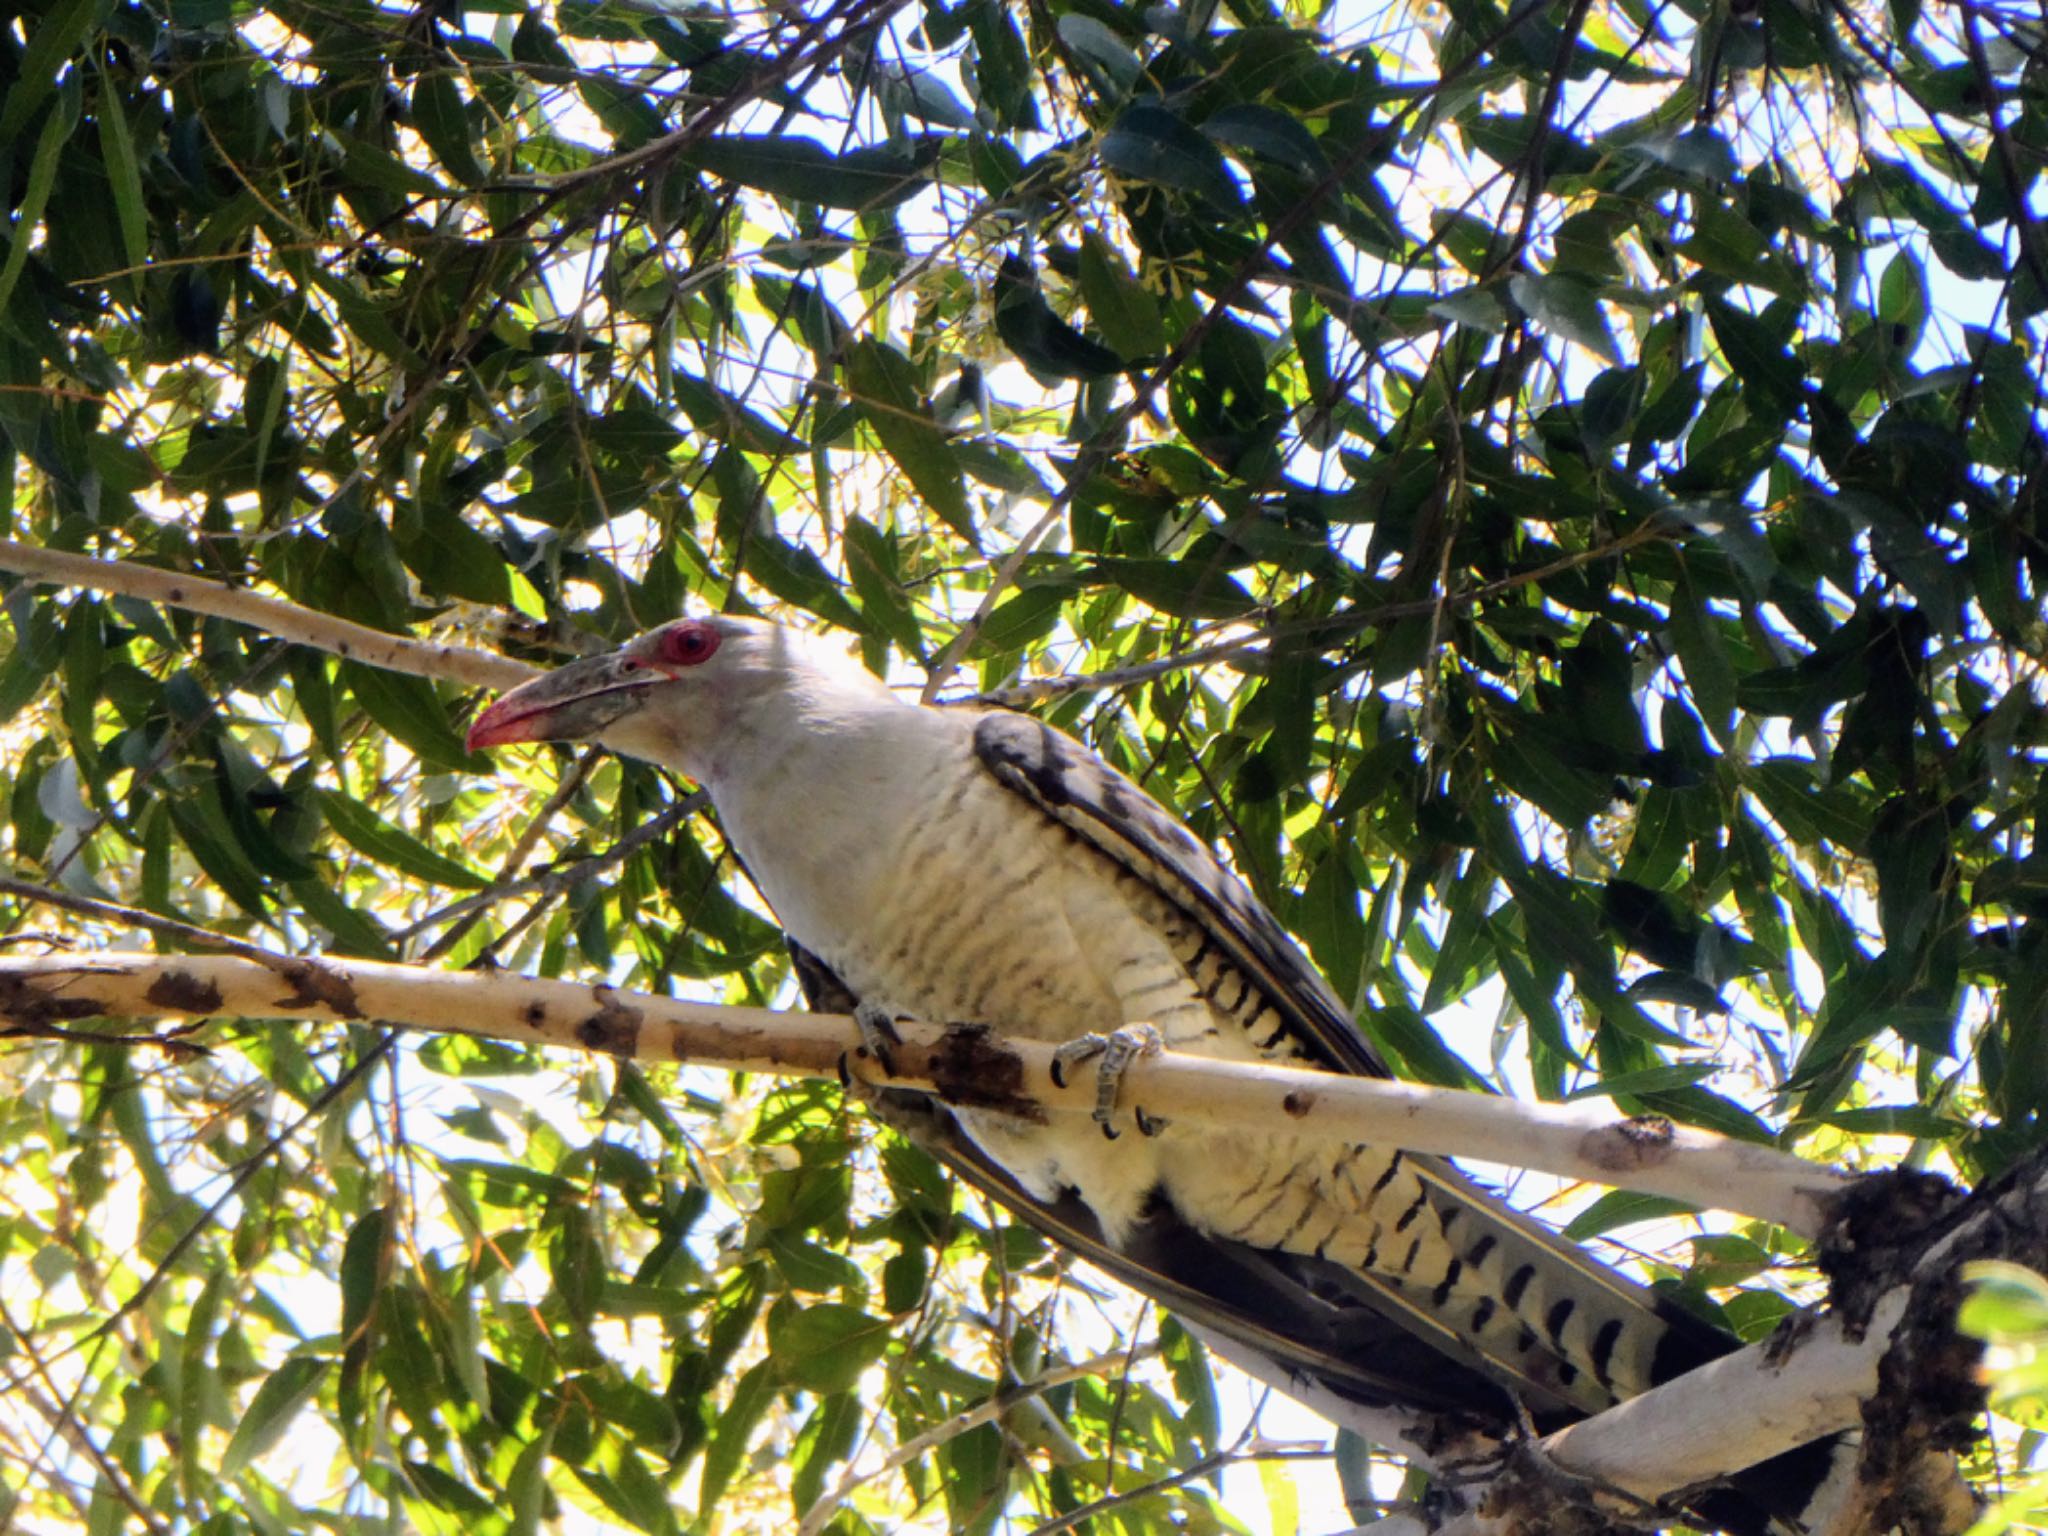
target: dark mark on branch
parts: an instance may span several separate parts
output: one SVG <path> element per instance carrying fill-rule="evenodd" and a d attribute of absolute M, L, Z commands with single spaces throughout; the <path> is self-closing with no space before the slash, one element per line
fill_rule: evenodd
<path fill-rule="evenodd" d="M 579 1022 L 575 1030 L 575 1038 L 587 1048 L 629 1059 L 637 1057 L 643 1016 L 640 1010 L 621 1005 L 610 987 L 594 988 L 599 1004 L 598 1010 Z"/>
<path fill-rule="evenodd" d="M 1667 1161 L 1675 1147 L 1676 1129 L 1672 1121 L 1662 1115 L 1639 1115 L 1589 1133 L 1583 1138 L 1580 1150 L 1586 1159 L 1605 1173 L 1625 1173 L 1659 1165 Z"/>
<path fill-rule="evenodd" d="M 1283 1111 L 1290 1117 L 1298 1119 L 1303 1118 L 1310 1114 L 1316 1104 L 1316 1096 L 1312 1092 L 1296 1089 L 1288 1092 L 1284 1097 L 1282 1103 Z"/>
<path fill-rule="evenodd" d="M 69 998 L 50 994 L 29 978 L 16 976 L 0 977 L 0 1015 L 24 1032 L 31 1032 L 65 1021 L 97 1016 L 106 1011 L 101 1002 L 85 997 Z"/>
<path fill-rule="evenodd" d="M 324 1007 L 340 1018 L 352 1020 L 364 1017 L 352 983 L 346 971 L 329 963 L 306 960 L 291 960 L 279 966 L 278 971 L 293 989 L 281 1005 L 294 1010 L 315 1005 Z"/>
<path fill-rule="evenodd" d="M 163 974 L 151 983 L 144 996 L 151 1004 L 168 1012 L 192 1015 L 204 1015 L 218 1012 L 222 1005 L 222 997 L 218 986 L 183 971 L 173 970 Z"/>
<path fill-rule="evenodd" d="M 546 1005 L 538 999 L 528 1003 L 522 1011 L 522 1021 L 530 1028 L 538 1030 L 545 1027 L 547 1015 Z"/>
<path fill-rule="evenodd" d="M 1046 1112 L 1037 1100 L 1024 1092 L 1025 1071 L 1021 1058 L 996 1042 L 996 1036 L 984 1025 L 956 1025 L 949 1027 L 927 1056 L 929 1074 L 938 1096 L 951 1105 L 997 1110 L 1033 1123 L 1046 1123 Z"/>

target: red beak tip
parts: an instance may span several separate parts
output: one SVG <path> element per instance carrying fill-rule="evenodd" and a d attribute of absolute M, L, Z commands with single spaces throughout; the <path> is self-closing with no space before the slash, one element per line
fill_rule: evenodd
<path fill-rule="evenodd" d="M 473 753 L 522 739 L 517 730 L 518 717 L 507 717 L 498 703 L 494 703 L 473 720 L 466 734 L 465 749 Z"/>

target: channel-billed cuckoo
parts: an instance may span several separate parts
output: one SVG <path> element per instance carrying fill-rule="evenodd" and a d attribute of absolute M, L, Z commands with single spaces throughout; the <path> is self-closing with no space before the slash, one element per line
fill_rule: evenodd
<path fill-rule="evenodd" d="M 910 703 L 821 638 L 757 620 L 722 615 L 670 622 L 614 652 L 567 665 L 500 698 L 474 722 L 469 746 L 586 739 L 673 770 L 708 790 L 727 841 L 793 941 L 810 996 L 858 1004 L 865 1018 L 984 1023 L 999 1032 L 1053 1042 L 1149 1025 L 1171 1050 L 1380 1076 L 1388 1071 L 1335 993 L 1253 894 L 1165 809 L 1081 743 L 1020 713 Z M 1439 1461 L 1474 1440 L 1554 1427 L 1599 1411 L 1736 1347 L 1733 1337 L 1590 1257 L 1438 1159 L 1379 1148 L 1152 1121 L 1114 1139 L 1080 1115 L 1027 1120 L 983 1109 L 930 1107 L 923 1140 L 1033 1223 L 1169 1306 L 1264 1378 L 1361 1411 L 1385 1438 Z M 1813 1446 L 1689 1501 L 1698 1518 L 1744 1532 L 1785 1529 L 1828 1458 Z"/>

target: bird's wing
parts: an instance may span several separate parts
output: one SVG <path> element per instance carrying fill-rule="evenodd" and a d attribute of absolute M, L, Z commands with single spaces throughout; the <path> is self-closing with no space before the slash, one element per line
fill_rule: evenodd
<path fill-rule="evenodd" d="M 1135 784 L 1071 738 L 1028 716 L 992 711 L 977 720 L 974 741 L 980 760 L 998 781 L 1148 883 L 1194 919 L 1231 967 L 1248 978 L 1259 995 L 1280 1013 L 1293 1051 L 1333 1070 L 1379 1078 L 1391 1075 L 1341 1000 L 1268 910 L 1186 827 Z"/>
<path fill-rule="evenodd" d="M 1404 1448 L 1432 1466 L 1485 1463 L 1501 1448 L 1503 1432 L 1513 1433 L 1512 1406 L 1489 1372 L 1447 1356 L 1357 1297 L 1356 1277 L 1329 1261 L 1256 1252 L 1198 1231 L 1166 1209 L 1153 1214 L 1123 1248 L 1110 1246 L 1088 1206 L 1071 1193 L 1050 1202 L 1032 1194 L 964 1132 L 948 1107 L 925 1094 L 884 1089 L 864 1096 L 869 1113 L 1050 1240 L 1134 1290 L 1170 1308 L 1216 1352 L 1255 1379 L 1280 1386 L 1376 1444 Z M 1829 1439 L 1739 1473 L 1729 1489 L 1709 1491 L 1691 1502 L 1694 1511 L 1713 1525 L 1750 1536 L 1776 1536 L 1798 1530 L 1797 1514 L 1829 1472 L 1838 1442 Z M 817 1012 L 851 1013 L 859 1001 L 821 960 L 790 940 L 795 971 L 809 1006 Z M 1556 1425 L 1538 1417 L 1539 1431 Z"/>
<path fill-rule="evenodd" d="M 1499 1316 L 1476 1338 L 1462 1324 L 1477 1321 L 1425 1290 L 1305 1255 L 1246 1250 L 1188 1227 L 1143 1234 L 1122 1252 L 1055 1227 L 1075 1216 L 1038 1207 L 956 1131 L 946 1159 L 1058 1240 L 1077 1247 L 1105 1269 L 1207 1328 L 1351 1400 L 1442 1413 L 1447 1405 L 1491 1420 L 1504 1383 L 1542 1430 L 1576 1417 L 1588 1403 L 1568 1386 L 1570 1374 L 1587 1372 L 1621 1396 L 1682 1374 L 1734 1349 L 1739 1341 L 1670 1298 L 1642 1287 L 1481 1187 L 1443 1159 L 1402 1153 L 1395 1158 L 1420 1176 L 1440 1234 L 1451 1245 L 1453 1273 L 1465 1261 L 1495 1282 L 1503 1308 L 1521 1323 L 1504 1331 Z M 1267 909 L 1168 811 L 1087 748 L 1028 716 L 992 711 L 976 722 L 975 746 L 983 764 L 998 781 L 1170 901 L 1249 985 L 1230 1010 L 1261 1042 L 1275 1039 L 1268 1012 L 1285 1026 L 1278 1045 L 1330 1069 L 1361 1075 L 1391 1075 L 1345 1006 Z M 1748 1469 L 1689 1504 L 1706 1523 L 1736 1532 L 1789 1531 L 1841 1449 L 1830 1437 Z M 1225 1274 L 1256 1274 L 1265 1286 L 1236 1289 Z M 1566 1392 L 1578 1405 L 1560 1407 L 1560 1359 Z"/>
<path fill-rule="evenodd" d="M 1355 1278 L 1336 1263 L 1261 1252 L 1202 1233 L 1166 1209 L 1149 1216 L 1123 1248 L 1111 1247 L 1087 1205 L 1071 1193 L 1050 1201 L 1033 1195 L 965 1133 L 946 1106 L 922 1093 L 886 1089 L 863 1097 L 871 1113 L 1050 1240 L 1199 1327 L 1224 1354 L 1264 1380 L 1279 1372 L 1291 1385 L 1317 1387 L 1363 1412 L 1345 1417 L 1382 1443 L 1398 1443 L 1441 1456 L 1455 1447 L 1462 1456 L 1491 1441 L 1512 1406 L 1498 1385 L 1478 1366 L 1459 1364 L 1376 1310 L 1358 1305 Z M 790 940 L 794 968 L 808 1005 L 817 1012 L 851 1013 L 858 1000 L 823 961 Z"/>
<path fill-rule="evenodd" d="M 1455 1360 L 1481 1359 L 1540 1419 L 1565 1402 L 1587 1412 L 1730 1351 L 1737 1341 L 1675 1303 L 1640 1286 L 1487 1191 L 1441 1158 L 1396 1152 L 1395 1161 L 1418 1176 L 1436 1220 L 1426 1240 L 1448 1246 L 1432 1273 L 1466 1278 L 1461 1286 L 1417 1285 L 1399 1273 L 1347 1269 L 1352 1292 Z M 1332 989 L 1263 905 L 1186 828 L 1137 786 L 1073 739 L 1027 716 L 991 711 L 975 724 L 976 751 L 993 777 L 1121 867 L 1136 874 L 1199 927 L 1210 949 L 1249 983 L 1244 989 L 1217 990 L 1253 1037 L 1337 1071 L 1382 1077 L 1389 1073 Z M 1501 1305 L 1476 1304 L 1485 1321 L 1474 1324 L 1473 1282 L 1490 1283 Z"/>

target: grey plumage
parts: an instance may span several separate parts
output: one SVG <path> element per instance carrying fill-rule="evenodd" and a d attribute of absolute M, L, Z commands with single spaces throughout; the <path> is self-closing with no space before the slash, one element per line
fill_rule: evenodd
<path fill-rule="evenodd" d="M 937 1022 L 972 1021 L 1047 1041 L 1144 1022 L 1177 1050 L 1382 1076 L 1387 1071 L 1337 996 L 1253 894 L 1157 802 L 1079 743 L 1023 715 L 912 705 L 811 636 L 723 616 L 673 623 L 609 656 L 574 664 L 507 695 L 477 720 L 471 744 L 591 737 L 694 778 L 710 792 L 728 839 L 796 945 L 808 992 Z M 1435 1158 L 1181 1125 L 1108 1142 L 1085 1120 L 1038 1122 L 895 1100 L 883 1107 L 950 1162 L 1045 1229 L 1285 1374 L 1350 1400 L 1498 1433 L 1524 1416 L 1545 1428 L 1597 1411 L 1732 1348 L 1730 1337 L 1588 1256 Z M 1760 1510 L 1731 1503 L 1708 1512 L 1733 1528 L 1764 1529 Z M 1787 1465 L 1757 1485 L 1795 1495 L 1809 1472 Z"/>

